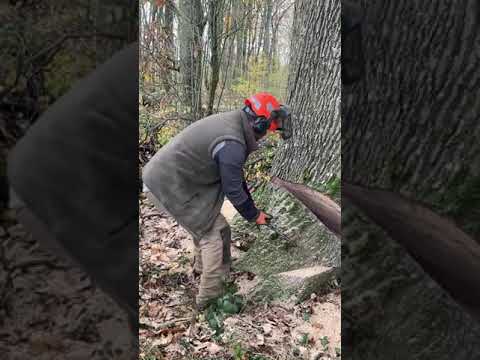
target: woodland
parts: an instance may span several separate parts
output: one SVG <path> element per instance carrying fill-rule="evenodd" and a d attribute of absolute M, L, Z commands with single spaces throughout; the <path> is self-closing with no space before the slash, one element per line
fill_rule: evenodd
<path fill-rule="evenodd" d="M 192 239 L 172 218 L 157 209 L 141 194 L 140 202 L 140 346 L 142 359 L 212 359 L 256 360 L 277 359 L 332 359 L 341 357 L 340 332 L 340 292 L 337 274 L 340 261 L 340 1 L 270 0 L 167 0 L 163 1 L 140 1 L 139 163 L 142 167 L 151 156 L 188 125 L 208 115 L 241 108 L 245 98 L 257 92 L 270 92 L 293 110 L 293 137 L 286 142 L 274 133 L 261 140 L 260 150 L 250 155 L 245 167 L 245 176 L 257 205 L 273 215 L 272 228 L 259 229 L 244 221 L 227 200 L 222 211 L 232 228 L 233 286 L 227 289 L 217 303 L 192 320 L 193 302 L 198 283 L 192 275 Z"/>

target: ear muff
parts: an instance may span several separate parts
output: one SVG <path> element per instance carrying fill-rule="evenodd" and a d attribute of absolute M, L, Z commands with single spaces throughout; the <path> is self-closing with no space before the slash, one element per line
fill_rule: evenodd
<path fill-rule="evenodd" d="M 270 126 L 271 122 L 271 120 L 267 119 L 264 117 L 257 117 L 254 122 L 253 124 L 253 128 L 256 133 L 260 135 L 265 135 Z"/>

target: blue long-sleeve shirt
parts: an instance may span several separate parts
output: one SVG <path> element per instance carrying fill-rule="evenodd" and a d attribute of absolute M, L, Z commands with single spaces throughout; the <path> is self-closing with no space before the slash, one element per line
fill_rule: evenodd
<path fill-rule="evenodd" d="M 220 143 L 213 149 L 212 156 L 218 165 L 220 174 L 223 192 L 228 199 L 240 214 L 243 217 L 248 221 L 254 221 L 258 217 L 259 211 L 256 207 L 247 186 L 244 176 L 243 168 L 246 160 L 246 149 L 244 145 L 238 142 L 230 140 L 227 140 Z"/>

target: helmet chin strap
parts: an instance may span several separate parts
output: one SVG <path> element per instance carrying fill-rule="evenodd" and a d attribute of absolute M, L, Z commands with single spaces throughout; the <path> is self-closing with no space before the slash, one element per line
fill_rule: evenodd
<path fill-rule="evenodd" d="M 254 120 L 257 116 L 249 106 L 244 106 L 242 110 L 248 115 L 249 115 L 249 119 L 252 118 L 254 118 L 250 120 Z"/>

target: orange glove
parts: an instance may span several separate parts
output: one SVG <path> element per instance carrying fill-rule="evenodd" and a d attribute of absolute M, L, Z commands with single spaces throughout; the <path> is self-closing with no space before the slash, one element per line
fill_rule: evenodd
<path fill-rule="evenodd" d="M 256 220 L 256 224 L 259 225 L 267 225 L 269 222 L 271 218 L 271 216 L 262 211 L 260 211 L 260 213 Z"/>

